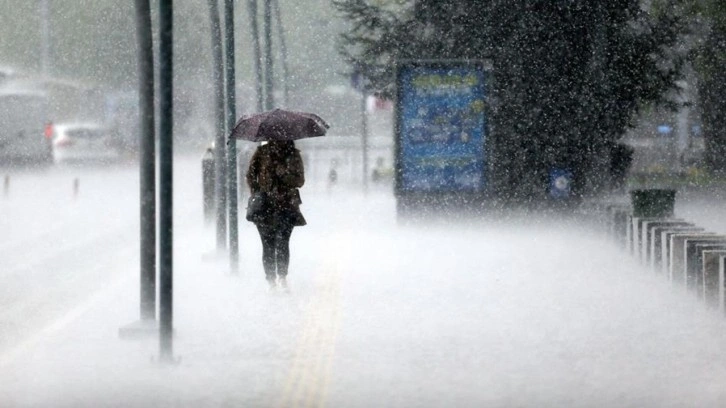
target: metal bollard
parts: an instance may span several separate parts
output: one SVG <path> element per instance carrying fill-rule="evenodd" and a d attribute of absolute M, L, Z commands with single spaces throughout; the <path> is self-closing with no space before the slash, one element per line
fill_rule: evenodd
<path fill-rule="evenodd" d="M 3 188 L 3 192 L 4 196 L 8 196 L 9 195 L 10 183 L 10 176 L 5 174 Z"/>
<path fill-rule="evenodd" d="M 710 248 L 702 251 L 702 263 L 703 289 L 702 287 L 704 301 L 707 306 L 713 309 L 720 309 L 719 298 L 721 290 L 719 286 L 720 281 L 719 264 L 720 257 L 726 256 L 726 250 L 722 249 L 714 249 Z"/>
<path fill-rule="evenodd" d="M 202 172 L 203 194 L 203 207 L 204 219 L 206 223 L 210 223 L 213 220 L 215 211 L 215 174 L 214 153 L 212 148 L 208 148 L 202 158 Z"/>
<path fill-rule="evenodd" d="M 74 199 L 77 198 L 79 191 L 79 178 L 74 178 L 73 183 L 73 197 Z"/>

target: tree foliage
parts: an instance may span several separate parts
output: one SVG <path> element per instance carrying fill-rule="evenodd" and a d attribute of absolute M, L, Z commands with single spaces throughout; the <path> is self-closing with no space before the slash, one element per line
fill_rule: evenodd
<path fill-rule="evenodd" d="M 705 142 L 705 161 L 708 168 L 713 174 L 722 175 L 726 174 L 726 5 L 722 0 L 693 0 L 689 2 L 691 22 L 696 26 L 697 36 L 694 41 L 693 58 L 696 75 L 699 104 L 703 135 Z"/>
<path fill-rule="evenodd" d="M 351 67 L 369 77 L 371 89 L 391 94 L 395 61 L 402 59 L 486 59 L 492 62 L 494 78 L 490 113 L 493 125 L 490 138 L 495 186 L 500 196 L 526 200 L 545 193 L 548 173 L 552 167 L 567 168 L 574 172 L 577 192 L 584 194 L 598 191 L 605 187 L 609 153 L 637 113 L 647 104 L 672 105 L 683 59 L 676 47 L 683 25 L 674 7 L 662 7 L 656 12 L 645 11 L 638 0 L 586 1 L 558 0 L 455 0 L 443 2 L 435 0 L 403 1 L 395 8 L 360 0 L 334 0 L 334 4 L 353 25 L 341 38 L 341 51 Z"/>

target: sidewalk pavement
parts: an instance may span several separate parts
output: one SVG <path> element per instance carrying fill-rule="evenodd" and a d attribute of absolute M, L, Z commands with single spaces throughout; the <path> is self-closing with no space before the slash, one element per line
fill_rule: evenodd
<path fill-rule="evenodd" d="M 256 231 L 242 222 L 240 274 L 230 275 L 226 258 L 213 257 L 214 231 L 191 219 L 178 220 L 174 244 L 174 353 L 177 364 L 159 363 L 158 339 L 120 340 L 117 330 L 138 318 L 137 263 L 119 260 L 119 268 L 129 271 L 0 359 L 0 407 L 418 407 L 540 407 L 551 406 L 624 407 L 717 407 L 726 404 L 726 394 L 719 379 L 726 377 L 726 323 L 685 294 L 678 293 L 628 259 L 602 234 L 562 220 L 525 219 L 475 221 L 466 223 L 400 226 L 395 223 L 394 201 L 388 193 L 330 195 L 320 191 L 306 196 L 304 205 L 309 225 L 293 232 L 289 294 L 267 294 Z"/>

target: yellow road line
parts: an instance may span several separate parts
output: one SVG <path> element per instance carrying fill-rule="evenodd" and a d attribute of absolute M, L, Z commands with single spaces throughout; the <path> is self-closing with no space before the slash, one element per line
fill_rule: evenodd
<path fill-rule="evenodd" d="M 292 407 L 324 407 L 331 375 L 336 342 L 340 324 L 341 313 L 340 292 L 342 272 L 350 263 L 351 246 L 349 241 L 340 237 L 332 237 L 327 247 L 329 256 L 325 260 L 325 264 L 316 284 L 317 291 L 307 308 L 306 314 L 293 361 L 291 365 L 281 399 L 277 406 L 285 408 Z"/>

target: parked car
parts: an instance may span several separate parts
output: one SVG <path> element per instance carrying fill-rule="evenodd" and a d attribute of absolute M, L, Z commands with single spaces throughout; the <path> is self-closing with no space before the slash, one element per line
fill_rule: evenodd
<path fill-rule="evenodd" d="M 95 123 L 65 123 L 54 125 L 52 143 L 53 160 L 57 164 L 64 163 L 113 162 L 121 159 L 121 150 L 119 144 L 114 140 L 110 131 L 103 126 Z"/>

